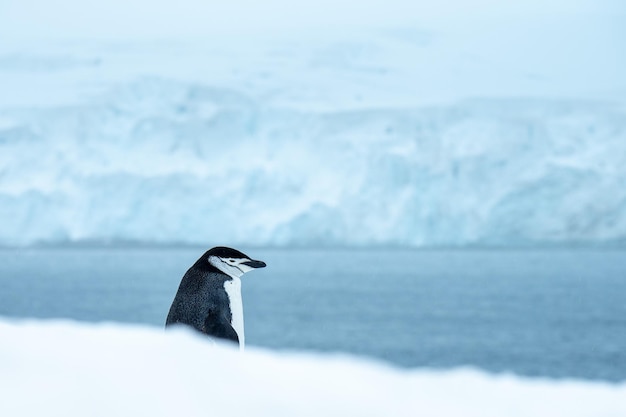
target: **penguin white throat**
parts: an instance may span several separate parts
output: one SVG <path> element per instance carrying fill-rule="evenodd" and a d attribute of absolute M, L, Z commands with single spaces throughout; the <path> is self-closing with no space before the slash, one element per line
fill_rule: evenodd
<path fill-rule="evenodd" d="M 229 304 L 231 312 L 231 320 L 230 324 L 237 334 L 239 341 L 240 350 L 244 350 L 245 342 L 244 323 L 243 306 L 241 292 L 241 279 L 234 276 L 233 278 L 224 282 L 224 288 L 229 299 Z"/>

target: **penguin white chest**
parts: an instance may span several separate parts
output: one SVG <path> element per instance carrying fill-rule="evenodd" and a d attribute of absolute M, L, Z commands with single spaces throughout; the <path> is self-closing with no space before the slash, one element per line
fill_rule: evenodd
<path fill-rule="evenodd" d="M 229 298 L 229 302 L 231 311 L 231 325 L 237 333 L 239 340 L 240 349 L 243 350 L 245 341 L 244 328 L 243 306 L 241 292 L 241 279 L 233 276 L 232 279 L 225 281 L 224 288 Z"/>

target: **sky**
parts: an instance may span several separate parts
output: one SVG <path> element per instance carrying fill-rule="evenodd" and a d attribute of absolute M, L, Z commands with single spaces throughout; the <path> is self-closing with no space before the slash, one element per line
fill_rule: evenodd
<path fill-rule="evenodd" d="M 490 21 L 522 20 L 573 16 L 624 16 L 626 6 L 620 0 L 522 1 L 474 0 L 414 1 L 392 0 L 338 1 L 326 0 L 298 2 L 297 8 L 287 0 L 269 0 L 261 2 L 249 0 L 237 0 L 225 2 L 190 0 L 147 0 L 84 2 L 73 0 L 44 1 L 40 0 L 6 0 L 0 3 L 0 36 L 57 37 L 80 36 L 100 38 L 138 36 L 175 36 L 260 33 L 323 28 L 346 29 L 364 26 L 377 26 L 417 24 L 435 27 L 442 24 L 477 25 Z"/>

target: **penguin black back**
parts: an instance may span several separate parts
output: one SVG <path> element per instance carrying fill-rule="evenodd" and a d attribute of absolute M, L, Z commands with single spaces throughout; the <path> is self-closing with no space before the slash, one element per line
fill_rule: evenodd
<path fill-rule="evenodd" d="M 185 274 L 181 282 L 167 317 L 166 326 L 177 324 L 184 324 L 192 327 L 201 332 L 215 337 L 228 339 L 238 343 L 238 337 L 231 325 L 232 315 L 229 298 L 225 290 L 224 283 L 231 278 L 207 262 L 203 255 Z"/>

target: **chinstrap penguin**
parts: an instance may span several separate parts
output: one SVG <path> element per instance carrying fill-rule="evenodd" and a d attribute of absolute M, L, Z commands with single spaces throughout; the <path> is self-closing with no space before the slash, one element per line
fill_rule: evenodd
<path fill-rule="evenodd" d="M 214 247 L 203 254 L 184 275 L 169 311 L 166 321 L 166 326 L 181 324 L 190 326 L 203 333 L 212 337 L 229 340 L 238 343 L 242 350 L 245 342 L 240 276 L 249 271 L 267 266 L 264 262 L 252 259 L 238 250 L 226 247 Z"/>

